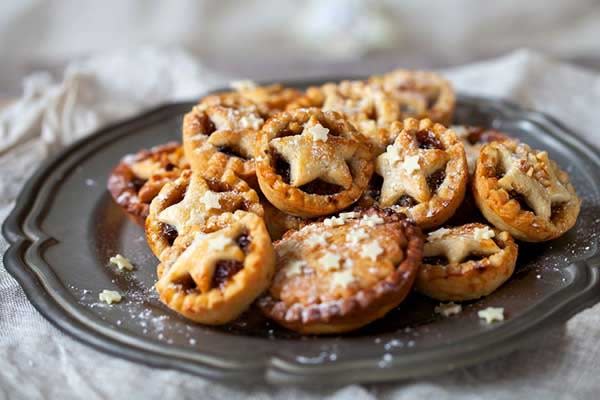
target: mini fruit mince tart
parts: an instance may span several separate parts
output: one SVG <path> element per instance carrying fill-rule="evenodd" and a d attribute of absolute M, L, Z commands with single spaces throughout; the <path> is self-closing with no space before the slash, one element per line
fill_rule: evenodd
<path fill-rule="evenodd" d="M 183 172 L 177 180 L 167 183 L 151 203 L 149 216 L 146 220 L 146 238 L 149 246 L 158 259 L 162 260 L 164 251 L 172 246 L 177 237 L 185 234 L 193 229 L 202 228 L 210 217 L 224 213 L 239 210 L 252 212 L 262 216 L 263 212 L 257 193 L 231 171 L 227 171 L 220 179 L 210 178 L 204 178 L 190 170 Z"/>
<path fill-rule="evenodd" d="M 413 108 L 404 108 L 403 117 L 427 118 L 447 126 L 452 122 L 456 100 L 454 91 L 450 83 L 440 75 L 432 72 L 399 69 L 383 75 L 371 77 L 369 81 L 371 85 L 381 88 L 400 104 L 410 104 Z"/>
<path fill-rule="evenodd" d="M 574 225 L 579 214 L 581 202 L 569 180 L 568 174 L 560 169 L 554 161 L 550 160 L 546 151 L 533 150 L 525 144 L 494 142 L 482 148 L 477 164 L 473 188 L 474 197 L 479 208 L 487 220 L 500 229 L 506 230 L 518 239 L 530 242 L 539 242 L 553 239 L 560 236 Z"/>
<path fill-rule="evenodd" d="M 429 233 L 424 248 L 424 259 L 417 278 L 416 287 L 418 291 L 432 298 L 442 301 L 460 301 L 473 300 L 490 294 L 503 284 L 513 273 L 517 257 L 518 247 L 508 232 L 492 229 L 485 225 L 478 223 L 473 223 L 451 228 L 442 228 Z"/>
<path fill-rule="evenodd" d="M 512 142 L 518 143 L 517 139 L 511 137 L 507 134 L 496 130 L 475 126 L 458 125 L 451 128 L 464 145 L 470 175 L 473 175 L 479 155 L 481 149 L 484 145 L 495 141 L 503 143 Z"/>
<path fill-rule="evenodd" d="M 381 207 L 390 207 L 405 214 L 423 228 L 432 228 L 440 225 L 450 218 L 460 205 L 464 197 L 468 178 L 467 165 L 463 146 L 452 131 L 427 119 L 421 121 L 411 118 L 404 120 L 404 125 L 394 124 L 391 129 L 400 131 L 393 145 L 388 146 L 387 150 L 376 159 L 376 172 L 368 190 L 360 203 L 367 206 L 374 202 Z"/>
<path fill-rule="evenodd" d="M 229 169 L 233 170 L 237 175 L 251 183 L 256 182 L 254 158 L 256 136 L 265 121 L 254 105 L 235 107 L 221 105 L 209 105 L 201 104 L 196 106 L 184 117 L 183 128 L 183 144 L 186 156 L 190 163 L 192 170 L 204 176 L 207 170 L 216 168 L 222 171 Z"/>
<path fill-rule="evenodd" d="M 400 115 L 397 103 L 393 101 L 384 91 L 369 85 L 363 81 L 343 81 L 338 84 L 334 83 L 328 83 L 320 87 L 311 87 L 307 89 L 305 96 L 291 104 L 289 108 L 300 108 L 315 107 L 320 108 L 324 111 L 335 111 L 343 113 L 372 146 L 376 155 L 384 151 L 385 147 L 394 140 L 390 136 L 389 127 L 391 123 L 400 119 Z"/>
<path fill-rule="evenodd" d="M 257 177 L 262 192 L 273 205 L 283 211 L 296 216 L 309 217 L 331 214 L 347 207 L 359 198 L 367 186 L 373 170 L 371 155 L 367 145 L 362 142 L 354 127 L 341 114 L 334 112 L 326 112 L 314 109 L 302 109 L 281 113 L 271 118 L 259 134 L 257 166 Z"/>
<path fill-rule="evenodd" d="M 162 302 L 173 310 L 194 321 L 205 324 L 214 325 L 224 324 L 232 321 L 248 308 L 251 304 L 269 285 L 273 277 L 275 257 L 272 243 L 262 218 L 252 213 L 238 211 L 234 214 L 228 213 L 212 218 L 203 231 L 191 231 L 186 235 L 192 238 L 179 237 L 172 248 L 166 252 L 166 258 L 158 268 L 159 279 L 155 286 Z"/>
<path fill-rule="evenodd" d="M 175 142 L 171 142 L 166 144 L 154 147 L 148 150 L 142 150 L 135 154 L 124 157 L 112 172 L 108 180 L 107 187 L 116 203 L 120 206 L 139 223 L 143 224 L 149 212 L 149 205 L 152 200 L 166 183 L 178 177 L 182 170 L 190 168 L 184 157 L 183 150 L 180 144 Z"/>
<path fill-rule="evenodd" d="M 255 84 L 254 82 L 245 80 L 232 82 L 232 86 L 236 91 L 235 93 L 244 99 L 249 101 L 257 106 L 263 116 L 268 117 L 286 109 L 290 104 L 300 98 L 303 94 L 301 91 L 293 88 L 286 87 L 280 84 L 274 84 L 263 86 Z"/>
<path fill-rule="evenodd" d="M 274 244 L 277 262 L 274 280 L 267 294 L 257 302 L 265 314 L 286 328 L 305 334 L 329 334 L 347 332 L 361 327 L 383 316 L 402 302 L 411 289 L 421 261 L 423 241 L 420 230 L 402 215 L 389 210 L 371 209 L 355 212 L 346 212 L 306 226 L 299 230 L 286 233 L 282 239 Z"/>

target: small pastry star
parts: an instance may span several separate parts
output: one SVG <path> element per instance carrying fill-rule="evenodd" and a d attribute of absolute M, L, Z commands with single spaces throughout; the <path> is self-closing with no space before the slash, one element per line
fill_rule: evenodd
<path fill-rule="evenodd" d="M 525 199 L 527 203 L 534 211 L 537 216 L 544 218 L 549 219 L 551 215 L 551 199 L 549 193 L 543 185 L 534 178 L 523 172 L 520 167 L 521 163 L 526 162 L 524 159 L 513 157 L 513 154 L 503 145 L 497 146 L 500 157 L 500 161 L 503 168 L 506 172 L 502 178 L 498 180 L 498 185 L 506 190 L 513 190 L 521 194 Z"/>
<path fill-rule="evenodd" d="M 350 187 L 353 179 L 346 161 L 352 157 L 358 145 L 348 138 L 330 135 L 327 140 L 316 140 L 311 132 L 316 124 L 310 124 L 310 120 L 306 125 L 301 135 L 289 136 L 273 139 L 270 145 L 290 164 L 290 182 L 292 186 L 298 187 L 318 179 L 341 186 L 346 189 Z"/>
<path fill-rule="evenodd" d="M 433 197 L 427 181 L 428 176 L 441 169 L 447 164 L 448 157 L 445 151 L 437 149 L 419 149 L 416 139 L 406 132 L 402 132 L 393 145 L 388 146 L 387 150 L 376 159 L 376 172 L 383 177 L 383 181 L 379 203 L 383 206 L 388 207 L 394 205 L 398 199 L 404 195 L 408 195 L 420 203 L 429 201 Z"/>
<path fill-rule="evenodd" d="M 440 239 L 426 242 L 424 246 L 424 257 L 446 256 L 450 264 L 456 264 L 460 263 L 467 258 L 470 254 L 474 254 L 484 256 L 488 256 L 496 253 L 501 250 L 492 239 L 475 240 L 472 235 L 456 236 L 447 235 Z"/>

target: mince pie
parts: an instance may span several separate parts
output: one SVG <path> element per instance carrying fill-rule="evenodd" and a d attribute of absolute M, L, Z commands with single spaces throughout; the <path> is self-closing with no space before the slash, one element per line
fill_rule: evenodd
<path fill-rule="evenodd" d="M 447 126 L 452 122 L 456 100 L 453 88 L 449 82 L 437 73 L 399 69 L 383 75 L 371 77 L 369 81 L 371 85 L 381 88 L 399 104 L 402 112 L 401 117 L 427 118 Z"/>
<path fill-rule="evenodd" d="M 287 213 L 303 217 L 310 217 L 330 214 L 345 208 L 357 200 L 366 188 L 373 170 L 371 155 L 367 145 L 363 142 L 353 126 L 339 113 L 329 111 L 325 112 L 314 109 L 300 109 L 281 113 L 271 118 L 261 130 L 257 144 L 258 154 L 256 166 L 257 178 L 263 194 L 274 206 Z"/>
<path fill-rule="evenodd" d="M 134 155 L 129 155 L 123 158 L 119 164 L 115 167 L 110 176 L 107 185 L 108 189 L 116 203 L 120 206 L 139 223 L 143 224 L 149 210 L 149 204 L 167 182 L 177 178 L 182 170 L 190 168 L 184 156 L 182 146 L 174 141 L 166 144 L 157 146 L 150 149 L 140 151 Z"/>
<path fill-rule="evenodd" d="M 212 218 L 203 230 L 193 230 L 187 233 L 191 238 L 180 237 L 175 241 L 175 245 L 165 253 L 165 259 L 158 268 L 160 278 L 155 286 L 162 302 L 175 311 L 190 319 L 204 324 L 215 325 L 225 324 L 237 318 L 270 284 L 274 271 L 275 257 L 272 243 L 262 218 L 252 213 L 238 211 L 234 214 L 227 213 Z"/>
<path fill-rule="evenodd" d="M 517 257 L 518 247 L 508 232 L 492 229 L 486 225 L 478 223 L 471 223 L 462 226 L 450 228 L 441 228 L 429 234 L 425 242 L 423 263 L 419 271 L 416 283 L 416 287 L 418 291 L 432 298 L 442 301 L 458 301 L 473 300 L 490 294 L 503 284 L 513 273 Z"/>
<path fill-rule="evenodd" d="M 505 143 L 511 141 L 517 142 L 518 141 L 507 134 L 493 129 L 488 129 L 477 126 L 457 125 L 459 126 L 452 126 L 451 128 L 464 145 L 470 175 L 473 175 L 478 157 L 481 149 L 486 144 L 495 141 Z"/>
<path fill-rule="evenodd" d="M 275 277 L 267 294 L 257 302 L 265 315 L 287 328 L 304 334 L 328 334 L 345 332 L 359 328 L 383 316 L 402 302 L 411 289 L 421 261 L 423 241 L 420 230 L 402 215 L 390 210 L 372 209 L 341 213 L 317 223 L 309 224 L 299 230 L 286 233 L 282 239 L 274 244 L 277 261 Z"/>
<path fill-rule="evenodd" d="M 158 259 L 162 261 L 164 251 L 172 246 L 177 237 L 205 225 L 210 217 L 227 212 L 233 212 L 237 210 L 248 211 L 263 216 L 263 209 L 259 202 L 258 194 L 232 172 L 228 171 L 218 178 L 204 178 L 190 170 L 183 172 L 179 178 L 166 184 L 151 203 L 149 216 L 146 220 L 146 238 L 149 246 Z"/>
<path fill-rule="evenodd" d="M 574 225 L 580 210 L 581 202 L 570 182 L 568 174 L 560 169 L 558 165 L 548 157 L 548 152 L 531 149 L 527 144 L 493 142 L 483 147 L 477 162 L 473 187 L 473 193 L 478 206 L 487 220 L 500 229 L 507 231 L 520 240 L 531 242 L 546 241 L 560 236 Z"/>
<path fill-rule="evenodd" d="M 332 110 L 343 113 L 354 125 L 359 132 L 363 135 L 371 145 L 376 155 L 384 151 L 385 147 L 394 140 L 390 136 L 389 125 L 400 118 L 398 106 L 384 91 L 369 85 L 363 81 L 343 81 L 338 84 L 334 83 L 328 83 L 320 87 L 311 87 L 307 89 L 305 96 L 290 105 L 289 108 L 299 108 L 316 107 L 326 111 Z"/>
<path fill-rule="evenodd" d="M 423 228 L 432 228 L 440 225 L 450 218 L 461 204 L 465 194 L 468 176 L 466 159 L 463 146 L 452 131 L 427 119 L 419 121 L 410 117 L 401 124 L 393 124 L 390 130 L 399 132 L 394 143 L 376 159 L 376 174 L 370 183 L 369 188 L 361 200 L 361 205 L 377 204 L 381 207 L 390 207 L 405 214 Z"/>
<path fill-rule="evenodd" d="M 222 173 L 226 170 L 231 170 L 236 174 L 250 183 L 255 182 L 255 163 L 254 158 L 256 137 L 264 122 L 263 118 L 255 106 L 235 106 L 198 104 L 184 117 L 183 128 L 183 144 L 186 156 L 195 172 L 205 176 L 208 170 L 213 175 L 215 169 Z"/>

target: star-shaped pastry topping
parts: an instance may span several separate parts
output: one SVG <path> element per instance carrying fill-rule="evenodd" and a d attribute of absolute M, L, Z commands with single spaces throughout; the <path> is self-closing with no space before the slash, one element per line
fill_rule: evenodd
<path fill-rule="evenodd" d="M 292 186 L 298 187 L 318 179 L 341 186 L 346 189 L 352 185 L 352 176 L 346 161 L 352 157 L 356 150 L 358 144 L 351 139 L 329 135 L 327 140 L 323 140 L 322 130 L 317 127 L 318 121 L 314 116 L 304 126 L 303 134 L 273 139 L 270 144 L 290 165 L 290 182 Z M 316 128 L 320 133 L 314 134 Z"/>
<path fill-rule="evenodd" d="M 164 223 L 175 227 L 179 234 L 183 234 L 190 227 L 203 224 L 207 216 L 207 212 L 211 207 L 207 208 L 203 200 L 205 194 L 209 191 L 208 186 L 204 180 L 193 173 L 190 179 L 189 184 L 185 194 L 181 201 L 166 208 L 158 215 L 158 220 Z"/>
<path fill-rule="evenodd" d="M 387 150 L 376 159 L 376 172 L 383 177 L 383 181 L 379 203 L 384 207 L 392 206 L 404 195 L 408 195 L 421 204 L 428 201 L 433 197 L 426 178 L 439 170 L 444 168 L 448 160 L 447 152 L 440 149 L 420 149 L 416 138 L 408 132 L 402 131 L 392 146 L 388 146 Z"/>
<path fill-rule="evenodd" d="M 226 228 L 206 235 L 197 235 L 190 245 L 177 259 L 161 279 L 174 284 L 184 281 L 189 276 L 195 283 L 197 288 L 201 293 L 205 293 L 212 289 L 213 276 L 218 262 L 229 261 L 244 262 L 244 253 L 235 242 L 232 238 L 240 234 L 243 230 L 242 224 L 234 224 Z"/>
<path fill-rule="evenodd" d="M 442 235 L 438 235 L 435 231 L 430 233 L 427 241 L 424 246 L 424 257 L 446 256 L 450 264 L 456 264 L 460 263 L 472 254 L 483 256 L 488 256 L 496 253 L 502 251 L 491 238 L 484 237 L 493 237 L 493 235 L 487 234 L 482 234 L 482 231 L 472 230 L 474 231 L 458 234 L 446 233 Z"/>
<path fill-rule="evenodd" d="M 516 155 L 503 145 L 496 146 L 500 157 L 500 163 L 505 172 L 504 176 L 498 180 L 499 186 L 508 191 L 512 190 L 522 195 L 527 203 L 533 210 L 536 215 L 545 219 L 549 219 L 551 215 L 551 199 L 550 194 L 546 188 L 531 175 L 526 172 L 533 168 L 529 163 L 528 157 L 524 155 Z"/>

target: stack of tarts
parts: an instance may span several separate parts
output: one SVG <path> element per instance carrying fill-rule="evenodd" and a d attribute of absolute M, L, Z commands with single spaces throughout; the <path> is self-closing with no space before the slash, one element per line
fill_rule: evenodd
<path fill-rule="evenodd" d="M 213 94 L 201 99 L 184 118 L 181 144 L 171 143 L 125 157 L 114 170 L 107 186 L 117 203 L 137 221 L 144 222 L 148 245 L 158 259 L 156 288 L 164 305 L 195 322 L 212 325 L 230 323 L 253 304 L 267 317 L 289 329 L 306 334 L 328 334 L 352 331 L 380 318 L 400 304 L 413 289 L 439 301 L 467 301 L 489 295 L 510 278 L 517 262 L 518 246 L 516 241 L 537 242 L 558 238 L 575 224 L 581 205 L 567 174 L 544 151 L 536 150 L 503 132 L 468 126 L 451 126 L 456 98 L 450 83 L 435 73 L 399 70 L 366 80 L 331 83 L 301 91 L 279 85 L 257 86 L 249 82 L 238 83 L 235 90 Z"/>

